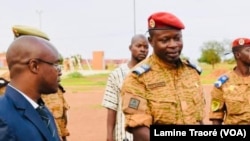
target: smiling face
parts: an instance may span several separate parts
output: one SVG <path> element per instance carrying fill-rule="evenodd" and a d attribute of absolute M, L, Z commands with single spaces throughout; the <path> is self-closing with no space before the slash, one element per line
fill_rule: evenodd
<path fill-rule="evenodd" d="M 172 29 L 170 30 L 151 30 L 150 33 L 149 41 L 151 45 L 153 48 L 154 52 L 159 58 L 168 63 L 174 63 L 179 60 L 181 52 L 183 47 L 182 34 L 181 30 Z"/>

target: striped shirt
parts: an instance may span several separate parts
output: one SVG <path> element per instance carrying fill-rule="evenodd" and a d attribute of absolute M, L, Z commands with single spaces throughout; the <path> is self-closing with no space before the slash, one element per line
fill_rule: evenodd
<path fill-rule="evenodd" d="M 125 131 L 125 118 L 121 108 L 121 99 L 120 92 L 123 81 L 125 77 L 129 72 L 130 70 L 128 66 L 128 64 L 122 64 L 117 68 L 109 75 L 102 103 L 102 106 L 113 110 L 117 111 L 116 117 L 115 134 L 114 132 L 115 140 L 116 141 L 122 141 L 127 138 L 128 140 L 129 141 L 133 141 L 132 134 L 131 134 Z"/>

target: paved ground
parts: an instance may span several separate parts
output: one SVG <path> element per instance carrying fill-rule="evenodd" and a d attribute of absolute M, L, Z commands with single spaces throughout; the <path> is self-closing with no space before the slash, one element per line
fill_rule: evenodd
<path fill-rule="evenodd" d="M 69 104 L 70 104 L 71 108 L 69 111 L 69 123 L 68 127 L 71 133 L 72 134 L 68 137 L 69 141 L 104 141 L 106 137 L 106 109 L 102 108 L 100 105 L 102 99 L 103 93 L 104 90 L 96 90 L 92 92 L 80 93 L 74 93 L 70 94 L 70 93 L 65 94 L 65 97 Z M 207 85 L 203 87 L 205 88 L 204 89 L 208 105 L 210 102 L 209 101 L 209 97 L 212 86 Z M 210 124 L 210 123 L 206 117 L 205 124 Z M 207 105 L 206 111 L 208 111 L 208 107 Z"/>

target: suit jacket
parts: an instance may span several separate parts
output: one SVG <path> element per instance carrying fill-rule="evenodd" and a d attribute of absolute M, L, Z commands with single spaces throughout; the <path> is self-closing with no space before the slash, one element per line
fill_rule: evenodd
<path fill-rule="evenodd" d="M 25 97 L 22 95 L 17 91 L 11 87 L 7 85 L 6 91 L 4 95 L 0 97 L 0 141 L 60 141 L 56 127 L 55 122 L 51 113 L 49 113 L 49 116 L 52 122 L 51 122 L 54 127 L 56 134 L 54 138 L 42 120 L 39 114 L 38 113 Z"/>

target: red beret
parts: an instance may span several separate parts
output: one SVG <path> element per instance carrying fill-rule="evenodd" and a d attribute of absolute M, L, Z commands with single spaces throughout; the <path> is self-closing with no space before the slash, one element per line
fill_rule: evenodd
<path fill-rule="evenodd" d="M 250 39 L 248 38 L 238 38 L 234 40 L 232 44 L 232 48 L 235 47 L 241 47 L 250 46 Z"/>
<path fill-rule="evenodd" d="M 150 17 L 149 15 L 148 22 L 148 28 L 151 29 L 168 29 L 170 28 L 183 29 L 185 28 L 184 24 L 181 21 L 181 20 L 174 15 L 170 13 L 166 12 L 156 12 L 158 13 L 153 13 Z"/>

